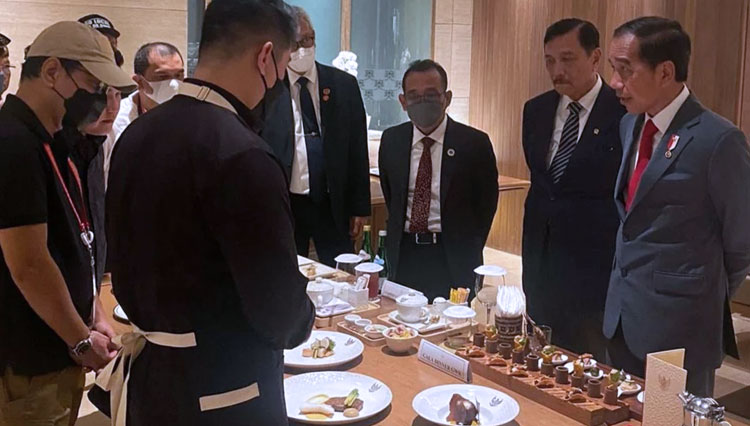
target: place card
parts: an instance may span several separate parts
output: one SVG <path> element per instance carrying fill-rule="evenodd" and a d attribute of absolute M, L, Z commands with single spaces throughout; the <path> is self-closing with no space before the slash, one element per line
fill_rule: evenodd
<path fill-rule="evenodd" d="M 687 372 L 683 367 L 684 363 L 685 349 L 678 349 L 648 354 L 647 356 L 643 414 L 643 425 L 678 426 L 683 425 L 683 405 L 678 396 L 686 387 Z"/>
<path fill-rule="evenodd" d="M 454 377 L 467 383 L 472 383 L 472 378 L 471 367 L 469 361 L 447 351 L 424 339 L 420 343 L 418 354 L 418 359 L 427 364 Z"/>
<path fill-rule="evenodd" d="M 381 296 L 387 297 L 394 300 L 403 295 L 408 294 L 411 292 L 415 292 L 419 294 L 424 294 L 418 291 L 394 282 L 390 281 L 386 279 L 383 283 L 381 290 Z"/>

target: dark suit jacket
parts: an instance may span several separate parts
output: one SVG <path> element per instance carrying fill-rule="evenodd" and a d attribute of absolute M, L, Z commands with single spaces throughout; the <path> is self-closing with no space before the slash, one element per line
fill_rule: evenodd
<path fill-rule="evenodd" d="M 325 169 L 334 219 L 338 228 L 343 232 L 348 232 L 350 218 L 354 216 L 370 216 L 370 195 L 369 164 L 365 110 L 358 83 L 355 77 L 335 68 L 316 63 L 318 73 L 320 104 L 321 131 L 323 139 L 325 160 Z M 290 178 L 295 149 L 294 126 L 291 98 L 288 87 L 284 87 L 285 91 L 269 111 L 261 136 L 269 144 L 284 168 L 287 178 Z"/>
<path fill-rule="evenodd" d="M 604 332 L 607 337 L 613 336 L 620 321 L 626 344 L 635 355 L 644 358 L 647 353 L 676 348 L 686 348 L 685 366 L 688 370 L 718 368 L 725 352 L 738 356 L 729 309 L 729 300 L 750 270 L 750 185 L 750 154 L 744 134 L 727 120 L 706 109 L 691 95 L 679 110 L 656 149 L 643 174 L 630 211 L 625 211 L 623 194 L 630 176 L 630 157 L 637 148 L 644 116 L 627 115 L 622 119 L 621 132 L 625 153 L 618 177 L 615 195 L 616 203 L 622 223 L 617 234 L 617 246 L 605 312 Z M 665 154 L 672 134 L 680 138 L 669 159 Z"/>
<path fill-rule="evenodd" d="M 482 253 L 497 206 L 498 192 L 498 175 L 495 157 L 490 140 L 487 134 L 446 117 L 448 121 L 444 140 L 441 170 L 441 221 L 443 244 L 453 282 L 466 284 L 474 282 L 473 269 L 482 263 Z M 399 249 L 404 227 L 407 203 L 413 133 L 413 123 L 407 122 L 386 130 L 382 135 L 379 156 L 379 165 L 381 185 L 388 209 L 387 235 L 386 246 L 391 264 L 389 276 L 395 278 L 399 265 Z M 455 153 L 449 156 L 448 151 Z"/>
<path fill-rule="evenodd" d="M 531 185 L 525 204 L 523 231 L 523 286 L 528 296 L 529 312 L 537 321 L 554 322 L 548 316 L 561 306 L 560 298 L 566 298 L 567 308 L 603 312 L 614 250 L 614 240 L 619 221 L 614 203 L 611 198 L 622 154 L 622 147 L 619 136 L 619 122 L 625 112 L 611 87 L 603 84 L 565 172 L 558 184 L 553 183 L 546 161 L 551 144 L 560 96 L 556 91 L 549 91 L 530 100 L 524 106 L 522 135 L 524 153 L 531 177 Z"/>

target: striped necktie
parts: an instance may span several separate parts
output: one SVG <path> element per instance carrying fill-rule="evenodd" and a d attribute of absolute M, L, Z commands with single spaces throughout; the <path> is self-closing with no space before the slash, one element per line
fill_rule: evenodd
<path fill-rule="evenodd" d="M 569 114 L 564 124 L 560 142 L 557 152 L 550 166 L 549 171 L 555 184 L 557 184 L 565 172 L 568 163 L 577 144 L 579 132 L 579 114 L 583 107 L 577 102 L 574 101 L 569 103 L 567 107 Z"/>

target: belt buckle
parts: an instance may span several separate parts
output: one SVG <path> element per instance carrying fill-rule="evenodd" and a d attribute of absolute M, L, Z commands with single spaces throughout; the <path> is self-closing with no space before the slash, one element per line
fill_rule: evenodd
<path fill-rule="evenodd" d="M 416 233 L 415 236 L 415 243 L 418 245 L 425 245 L 436 244 L 437 240 L 436 234 L 434 233 L 429 232 L 425 233 Z M 432 240 L 430 241 L 431 240 L 424 241 L 420 239 L 420 236 L 427 234 L 432 236 Z"/>

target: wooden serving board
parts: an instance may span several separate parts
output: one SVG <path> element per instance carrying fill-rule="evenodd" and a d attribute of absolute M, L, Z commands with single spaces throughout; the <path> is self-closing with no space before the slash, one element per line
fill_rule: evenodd
<path fill-rule="evenodd" d="M 340 321 L 336 326 L 337 330 L 339 331 L 356 337 L 363 341 L 363 343 L 369 346 L 376 347 L 382 346 L 386 344 L 385 338 L 381 336 L 381 337 L 377 339 L 373 339 L 369 337 L 363 332 L 349 327 L 345 321 Z"/>
<path fill-rule="evenodd" d="M 472 322 L 461 325 L 449 325 L 445 328 L 425 333 L 420 333 L 420 340 L 429 340 L 431 343 L 440 344 L 450 336 L 457 334 L 467 334 L 471 328 L 477 324 L 476 322 Z M 402 324 L 391 321 L 388 313 L 377 316 L 377 321 L 390 327 L 398 326 Z"/>
<path fill-rule="evenodd" d="M 372 302 L 368 302 L 368 305 L 364 305 L 349 312 L 343 314 L 325 317 L 320 317 L 316 316 L 314 324 L 316 328 L 331 327 L 335 327 L 338 322 L 342 321 L 346 315 L 355 314 L 364 319 L 373 319 L 380 311 L 381 307 L 379 303 Z"/>
<path fill-rule="evenodd" d="M 545 376 L 539 371 L 527 371 L 528 377 L 516 377 L 509 374 L 508 367 L 488 366 L 489 356 L 477 357 L 468 357 L 464 351 L 456 351 L 457 355 L 469 360 L 473 373 L 484 377 L 498 384 L 533 400 L 557 412 L 589 426 L 610 425 L 633 419 L 640 420 L 642 416 L 642 406 L 634 396 L 620 398 L 617 405 L 604 404 L 603 397 L 597 398 L 590 398 L 584 390 L 583 396 L 586 398 L 586 402 L 576 404 L 568 402 L 563 398 L 574 388 L 569 384 L 564 385 L 555 383 L 555 388 L 541 389 L 534 385 L 535 380 L 541 378 L 548 378 L 554 382 L 554 377 Z M 598 367 L 607 374 L 611 368 L 607 366 L 599 364 Z M 572 359 L 576 359 L 577 355 L 564 351 Z M 643 380 L 635 378 L 636 382 L 643 386 Z M 508 365 L 512 364 L 512 360 L 506 360 Z M 604 391 L 604 384 L 603 382 L 602 395 Z"/>

